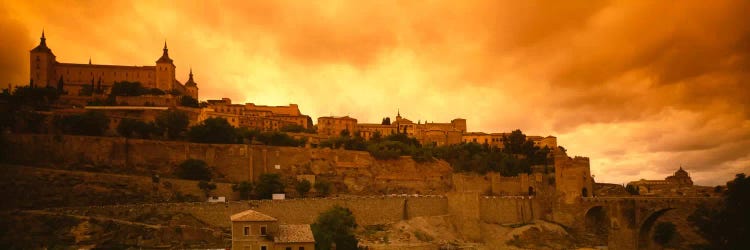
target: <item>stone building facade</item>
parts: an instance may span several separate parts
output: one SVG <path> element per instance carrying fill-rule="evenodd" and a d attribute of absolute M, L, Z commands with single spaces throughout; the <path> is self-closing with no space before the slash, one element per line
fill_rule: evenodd
<path fill-rule="evenodd" d="M 433 145 L 438 146 L 465 143 L 472 143 L 486 144 L 500 148 L 504 147 L 503 140 L 510 133 L 499 133 L 467 132 L 466 120 L 461 118 L 454 119 L 447 123 L 423 122 L 419 121 L 416 123 L 408 119 L 401 116 L 399 111 L 395 120 L 389 124 L 375 123 L 358 123 L 356 119 L 348 116 L 338 117 L 333 116 L 319 117 L 317 126 L 317 133 L 322 136 L 333 137 L 340 135 L 342 131 L 347 130 L 352 134 L 358 135 L 368 141 L 378 133 L 382 137 L 397 133 L 402 133 L 415 138 L 423 145 Z M 552 149 L 557 148 L 557 141 L 555 136 L 527 136 L 527 139 L 532 141 L 541 148 L 546 146 Z"/>
<path fill-rule="evenodd" d="M 689 193 L 691 187 L 693 187 L 693 182 L 687 171 L 686 171 L 681 167 L 672 175 L 667 177 L 663 180 L 647 180 L 643 179 L 629 183 L 627 184 L 636 187 L 640 195 L 658 195 L 681 194 Z"/>
<path fill-rule="evenodd" d="M 315 241 L 309 224 L 299 224 L 295 225 L 279 224 L 277 219 L 253 210 L 248 210 L 235 214 L 230 217 L 231 222 L 232 240 L 232 249 L 251 250 L 315 250 Z"/>
<path fill-rule="evenodd" d="M 36 87 L 49 87 L 61 89 L 63 93 L 70 95 L 78 95 L 85 86 L 91 86 L 92 89 L 107 93 L 115 83 L 124 81 L 139 82 L 146 88 L 157 88 L 166 92 L 176 92 L 198 99 L 198 89 L 191 72 L 188 81 L 184 84 L 175 79 L 175 73 L 176 67 L 169 56 L 166 42 L 164 46 L 162 56 L 156 61 L 154 66 L 140 66 L 106 65 L 92 64 L 91 60 L 86 64 L 68 63 L 58 62 L 52 50 L 47 46 L 44 32 L 42 32 L 39 45 L 30 51 L 30 85 Z"/>
<path fill-rule="evenodd" d="M 208 106 L 204 113 L 203 119 L 208 118 L 224 118 L 232 125 L 236 127 L 243 127 L 265 131 L 277 131 L 286 126 L 293 125 L 297 125 L 305 129 L 310 129 L 313 125 L 310 117 L 301 113 L 297 104 L 291 104 L 287 106 L 271 106 L 257 105 L 253 103 L 239 104 L 233 104 L 230 98 L 223 98 L 219 100 L 207 100 Z"/>

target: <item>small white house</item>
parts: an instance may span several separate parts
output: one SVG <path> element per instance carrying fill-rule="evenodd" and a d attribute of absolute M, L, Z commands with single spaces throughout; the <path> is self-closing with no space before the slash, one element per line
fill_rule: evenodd
<path fill-rule="evenodd" d="M 223 197 L 218 197 L 212 196 L 214 197 L 209 197 L 207 201 L 210 202 L 226 202 L 226 198 L 222 196 Z"/>

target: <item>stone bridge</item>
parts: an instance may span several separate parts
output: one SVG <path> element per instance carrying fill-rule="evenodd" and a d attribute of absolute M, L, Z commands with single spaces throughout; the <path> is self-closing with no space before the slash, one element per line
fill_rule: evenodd
<path fill-rule="evenodd" d="M 594 198 L 582 198 L 578 204 L 560 207 L 572 216 L 569 225 L 582 236 L 609 246 L 609 249 L 649 249 L 657 247 L 652 242 L 650 235 L 656 221 L 666 213 L 678 213 L 679 218 L 685 218 L 695 210 L 701 204 L 711 205 L 719 202 L 721 198 L 703 197 L 598 197 Z"/>

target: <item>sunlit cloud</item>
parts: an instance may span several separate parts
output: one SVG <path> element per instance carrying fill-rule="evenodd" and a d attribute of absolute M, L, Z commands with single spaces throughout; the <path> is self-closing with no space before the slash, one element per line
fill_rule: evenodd
<path fill-rule="evenodd" d="M 414 121 L 447 121 L 455 117 L 467 118 L 470 131 L 502 132 L 518 128 L 533 135 L 556 135 L 569 154 L 589 156 L 596 180 L 617 183 L 643 178 L 663 178 L 683 164 L 699 185 L 721 184 L 739 172 L 750 172 L 750 90 L 750 25 L 746 25 L 750 1 L 683 1 L 678 4 L 652 1 L 473 1 L 467 2 L 445 1 L 416 2 L 406 1 L 79 1 L 61 3 L 5 0 L 0 6 L 0 32 L 5 35 L 0 43 L 0 80 L 16 84 L 28 84 L 28 51 L 36 45 L 42 27 L 47 31 L 48 43 L 60 61 L 71 62 L 134 65 L 153 65 L 166 39 L 176 65 L 178 79 L 184 81 L 191 66 L 199 84 L 201 100 L 228 97 L 234 101 L 270 105 L 299 104 L 302 111 L 315 118 L 326 115 L 350 115 L 362 122 L 379 122 L 382 117 L 393 116 L 397 110 Z"/>

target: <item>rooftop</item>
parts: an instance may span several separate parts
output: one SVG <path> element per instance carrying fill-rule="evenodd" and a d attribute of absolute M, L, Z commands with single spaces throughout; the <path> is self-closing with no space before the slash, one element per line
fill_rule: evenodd
<path fill-rule="evenodd" d="M 230 217 L 231 221 L 235 222 L 236 221 L 277 221 L 277 219 L 272 217 L 253 210 L 248 210 L 235 214 Z"/>
<path fill-rule="evenodd" d="M 279 243 L 314 243 L 315 241 L 310 225 L 306 224 L 297 224 L 295 225 L 279 225 L 279 229 L 278 236 L 274 237 L 274 242 Z"/>

